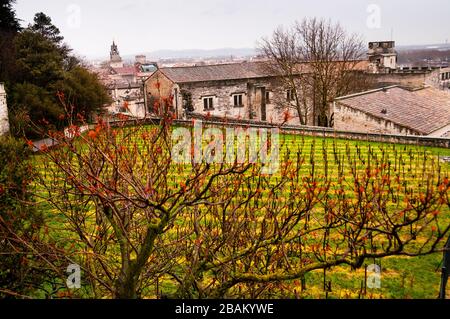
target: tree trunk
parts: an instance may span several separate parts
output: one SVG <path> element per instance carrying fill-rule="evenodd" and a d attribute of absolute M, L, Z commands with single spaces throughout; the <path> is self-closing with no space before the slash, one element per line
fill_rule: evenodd
<path fill-rule="evenodd" d="M 139 278 L 151 253 L 152 253 L 154 245 L 154 241 L 161 230 L 167 223 L 163 221 L 159 227 L 150 227 L 147 231 L 146 237 L 142 245 L 141 251 L 140 251 L 136 260 L 128 261 L 129 267 L 123 268 L 121 274 L 116 284 L 115 298 L 120 299 L 138 299 L 137 289 Z"/>
<path fill-rule="evenodd" d="M 117 299 L 138 299 L 138 298 L 136 290 L 136 281 L 134 277 L 129 275 L 125 275 L 118 279 L 116 286 L 115 292 L 115 296 L 113 296 Z"/>

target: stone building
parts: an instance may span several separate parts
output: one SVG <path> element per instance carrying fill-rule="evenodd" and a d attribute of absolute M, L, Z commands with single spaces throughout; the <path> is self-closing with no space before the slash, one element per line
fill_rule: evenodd
<path fill-rule="evenodd" d="M 114 82 L 114 84 L 108 87 L 108 91 L 113 101 L 111 105 L 107 107 L 108 113 L 114 115 L 120 113 L 136 118 L 145 118 L 147 114 L 144 103 L 143 92 L 143 88 L 141 83 L 135 83 L 131 84 L 127 82 Z"/>
<path fill-rule="evenodd" d="M 368 58 L 369 64 L 369 72 L 376 73 L 388 73 L 392 71 L 397 69 L 397 53 L 395 49 L 395 41 L 382 41 L 380 42 L 369 42 Z"/>
<path fill-rule="evenodd" d="M 381 88 L 389 86 L 398 85 L 406 87 L 415 88 L 419 88 L 425 86 L 429 86 L 433 87 L 437 89 L 442 89 L 442 84 L 440 80 L 440 69 L 434 69 L 427 67 L 402 67 L 392 71 L 389 73 L 367 73 L 368 77 L 372 78 L 375 84 L 375 88 Z"/>
<path fill-rule="evenodd" d="M 152 75 L 158 68 L 157 64 L 152 62 L 148 62 L 145 55 L 137 55 L 134 63 L 124 63 L 120 55 L 117 44 L 113 42 L 110 53 L 110 60 L 101 67 L 93 70 L 98 76 L 107 89 L 109 94 L 113 100 L 112 104 L 106 107 L 107 112 L 112 115 L 120 113 L 131 117 L 144 118 L 147 114 L 144 102 L 143 84 L 145 79 Z"/>
<path fill-rule="evenodd" d="M 8 110 L 7 105 L 5 88 L 3 83 L 0 83 L 0 136 L 4 135 L 9 133 L 9 127 Z"/>
<path fill-rule="evenodd" d="M 448 70 L 435 66 L 400 66 L 397 64 L 398 58 L 398 54 L 396 50 L 394 41 L 382 41 L 380 42 L 369 42 L 369 47 L 367 55 L 369 64 L 368 63 L 367 75 L 372 79 L 375 84 L 375 88 L 380 88 L 395 85 L 399 85 L 414 88 L 422 87 L 425 85 L 440 89 L 448 88 L 448 81 L 446 84 L 446 78 Z"/>
<path fill-rule="evenodd" d="M 450 67 L 446 67 L 448 68 L 442 68 L 439 70 L 439 74 L 440 84 L 441 88 L 445 90 L 449 90 L 450 88 Z"/>
<path fill-rule="evenodd" d="M 125 65 L 124 64 L 119 52 L 118 47 L 115 43 L 115 41 L 113 41 L 113 43 L 111 46 L 110 56 L 110 60 L 109 65 L 113 68 L 121 68 Z"/>
<path fill-rule="evenodd" d="M 292 93 L 284 83 L 283 79 L 269 68 L 266 61 L 227 64 L 203 65 L 180 67 L 164 67 L 159 69 L 146 80 L 144 86 L 146 107 L 149 113 L 161 114 L 171 108 L 177 118 L 184 118 L 191 114 L 195 115 L 234 118 L 290 124 L 300 124 Z M 428 67 L 418 68 L 397 67 L 397 54 L 394 41 L 369 42 L 368 59 L 359 62 L 355 70 L 362 72 L 369 78 L 368 85 L 374 89 L 395 85 L 412 88 L 417 88 L 428 86 L 438 89 L 442 87 L 443 78 L 446 79 L 447 73 L 441 70 Z M 314 108 L 314 101 L 309 101 L 307 106 L 308 112 L 306 121 L 308 125 L 317 125 L 318 121 Z M 298 68 L 299 76 L 310 74 L 308 63 L 301 63 Z M 326 117 L 333 123 L 333 106 L 331 102 Z M 164 105 L 157 104 L 164 98 L 170 98 L 171 102 Z"/>
<path fill-rule="evenodd" d="M 415 89 L 407 89 L 397 86 L 392 86 L 384 88 L 338 98 L 334 101 L 334 129 L 341 131 L 350 131 L 368 133 L 414 135 L 437 137 L 450 137 L 450 93 L 430 87 Z"/>
<path fill-rule="evenodd" d="M 290 124 L 299 124 L 298 115 L 294 111 L 287 114 L 286 110 L 292 108 L 292 93 L 284 86 L 280 77 L 271 72 L 265 62 L 245 62 L 241 63 L 183 67 L 161 68 L 145 81 L 146 101 L 148 108 L 156 113 L 165 112 L 165 105 L 154 107 L 162 98 L 172 97 L 171 107 L 177 118 L 184 118 L 187 113 L 272 122 L 286 122 Z"/>

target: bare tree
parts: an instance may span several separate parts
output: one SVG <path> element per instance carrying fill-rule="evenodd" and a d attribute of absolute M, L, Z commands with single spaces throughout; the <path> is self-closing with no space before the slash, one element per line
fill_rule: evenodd
<path fill-rule="evenodd" d="M 288 103 L 283 103 L 276 106 L 280 109 L 294 109 L 299 119 L 300 124 L 304 125 L 308 125 L 308 116 L 311 109 L 311 106 L 306 97 L 309 96 L 308 91 L 308 87 L 305 86 L 306 80 L 305 74 L 300 65 L 301 57 L 299 54 L 301 51 L 299 46 L 300 42 L 298 35 L 293 28 L 287 29 L 280 26 L 273 33 L 272 37 L 262 39 L 259 50 L 270 60 L 267 64 L 268 69 L 279 77 L 289 96 Z"/>
<path fill-rule="evenodd" d="M 324 126 L 329 126 L 331 121 L 329 111 L 330 104 L 336 97 L 364 90 L 370 87 L 370 83 L 364 75 L 365 64 L 362 60 L 364 56 L 364 45 L 360 37 L 355 34 L 348 34 L 338 23 L 334 24 L 330 21 L 316 18 L 306 18 L 300 22 L 296 22 L 294 26 L 287 29 L 279 28 L 275 31 L 270 39 L 263 39 L 260 49 L 270 61 L 269 67 L 282 77 L 288 89 L 293 93 L 295 105 L 301 124 L 306 124 Z"/>
<path fill-rule="evenodd" d="M 361 61 L 364 56 L 364 44 L 359 35 L 347 33 L 339 23 L 333 23 L 328 20 L 313 18 L 309 18 L 300 22 L 296 22 L 295 29 L 299 35 L 300 41 L 301 56 L 303 61 L 308 62 L 312 74 L 311 85 L 314 89 L 315 95 L 315 115 L 319 126 L 328 126 L 329 124 L 327 117 L 330 104 L 336 97 L 360 90 L 360 82 L 355 77 L 361 70 L 362 65 Z"/>
<path fill-rule="evenodd" d="M 141 125 L 134 127 L 113 127 L 100 119 L 96 126 L 83 135 L 78 125 L 73 125 L 65 132 L 49 132 L 48 136 L 57 142 L 58 148 L 50 150 L 43 146 L 43 168 L 39 177 L 39 184 L 45 192 L 40 192 L 40 197 L 48 202 L 53 209 L 63 216 L 61 221 L 65 226 L 66 240 L 73 249 L 67 252 L 82 266 L 93 295 L 99 297 L 136 298 L 147 294 L 149 287 L 155 284 L 159 277 L 170 271 L 180 249 L 178 236 L 174 236 L 172 232 L 182 212 L 202 204 L 208 204 L 217 193 L 221 193 L 220 180 L 227 175 L 234 181 L 248 169 L 249 164 L 224 164 L 213 166 L 205 163 L 193 165 L 177 174 L 172 158 L 171 122 L 173 115 L 167 113 L 159 126 L 149 127 Z M 175 248 L 171 254 L 163 253 L 169 247 Z"/>

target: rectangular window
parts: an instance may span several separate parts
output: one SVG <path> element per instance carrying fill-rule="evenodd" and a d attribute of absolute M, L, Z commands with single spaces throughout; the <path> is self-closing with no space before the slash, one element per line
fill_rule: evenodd
<path fill-rule="evenodd" d="M 205 97 L 204 99 L 203 97 L 204 109 L 205 110 L 213 110 L 214 108 L 214 101 L 213 97 Z"/>
<path fill-rule="evenodd" d="M 266 104 L 271 104 L 270 97 L 270 92 L 268 91 L 266 91 Z"/>
<path fill-rule="evenodd" d="M 287 95 L 286 95 L 288 103 L 289 102 L 290 102 L 294 100 L 295 98 L 295 94 L 293 89 L 289 89 L 288 91 L 287 89 Z"/>
<path fill-rule="evenodd" d="M 243 95 L 241 94 L 237 94 L 233 96 L 234 106 L 235 107 L 243 107 Z"/>

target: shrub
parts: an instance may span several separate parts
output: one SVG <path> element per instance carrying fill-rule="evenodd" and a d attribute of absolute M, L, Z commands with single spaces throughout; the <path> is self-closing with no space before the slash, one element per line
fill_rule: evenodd
<path fill-rule="evenodd" d="M 31 204 L 31 196 L 28 190 L 33 176 L 33 170 L 28 161 L 30 151 L 25 144 L 11 137 L 0 137 L 0 250 L 2 254 L 0 261 L 0 298 L 17 297 L 28 294 L 41 282 L 42 278 L 36 267 L 36 261 L 27 243 L 32 242 L 41 228 L 43 221 L 42 215 L 37 212 Z"/>

